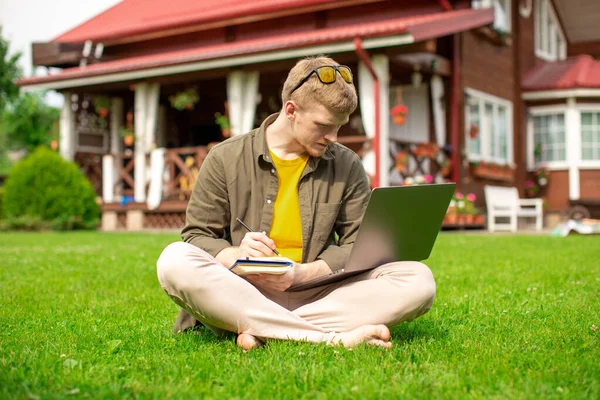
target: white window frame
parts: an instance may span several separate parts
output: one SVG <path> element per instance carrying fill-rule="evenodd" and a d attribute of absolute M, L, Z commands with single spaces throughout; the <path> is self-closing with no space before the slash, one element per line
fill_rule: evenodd
<path fill-rule="evenodd" d="M 509 33 L 513 30 L 511 25 L 513 19 L 511 18 L 512 12 L 511 6 L 512 0 L 472 0 L 471 5 L 473 9 L 494 8 L 494 27 L 502 31 Z M 500 15 L 497 11 L 500 6 L 501 2 L 503 7 L 502 7 L 505 11 L 505 18 L 503 21 L 500 19 Z"/>
<path fill-rule="evenodd" d="M 535 54 L 537 57 L 547 61 L 555 61 L 565 59 L 567 54 L 567 44 L 565 35 L 559 20 L 556 15 L 554 8 L 550 0 L 536 0 L 534 28 Z M 541 45 L 547 41 L 550 34 L 552 39 L 551 44 L 551 49 L 543 49 Z M 561 43 L 555 40 L 556 37 L 555 32 L 560 37 Z M 539 28 L 540 22 L 542 33 L 540 38 Z M 550 19 L 553 25 L 547 24 Z"/>
<path fill-rule="evenodd" d="M 560 114 L 564 115 L 565 123 L 565 142 L 566 154 L 565 161 L 557 161 L 543 162 L 550 170 L 564 170 L 569 168 L 569 138 L 567 122 L 567 105 L 554 105 L 552 106 L 547 106 L 533 107 L 528 109 L 528 112 L 531 117 L 527 120 L 527 162 L 528 170 L 532 171 L 536 169 L 537 165 L 535 161 L 534 152 L 535 145 L 534 140 L 534 124 L 532 116 L 546 116 Z"/>
<path fill-rule="evenodd" d="M 600 160 L 585 160 L 581 159 L 582 145 L 582 137 L 583 133 L 580 124 L 580 129 L 579 133 L 580 137 L 579 144 L 579 162 L 578 167 L 581 169 L 600 169 Z M 578 104 L 577 109 L 579 113 L 579 121 L 581 121 L 581 113 L 588 112 L 600 113 L 600 103 L 588 103 L 584 104 Z"/>
<path fill-rule="evenodd" d="M 567 155 L 567 159 L 563 161 L 545 162 L 545 165 L 552 170 L 565 170 L 571 167 L 582 169 L 600 169 L 600 160 L 581 160 L 581 145 L 582 133 L 580 120 L 581 121 L 581 112 L 600 112 L 600 104 L 588 103 L 584 104 L 578 104 L 573 106 L 574 118 L 572 122 L 567 121 L 569 106 L 563 105 L 532 107 L 528 109 L 529 116 L 538 116 L 556 114 L 565 114 L 565 135 Z M 535 170 L 536 166 L 533 153 L 534 145 L 533 118 L 528 118 L 527 127 L 527 166 L 530 171 Z"/>
<path fill-rule="evenodd" d="M 465 145 L 467 157 L 469 161 L 481 161 L 515 167 L 513 156 L 513 102 L 496 96 L 470 88 L 465 88 L 465 93 L 479 101 L 479 132 L 481 148 L 481 154 L 473 154 L 469 153 L 470 143 L 469 129 L 471 124 L 469 118 L 469 104 L 465 101 L 464 107 L 465 117 Z M 506 155 L 506 159 L 495 157 L 490 153 L 490 147 L 491 137 L 489 132 L 485 132 L 482 122 L 486 103 L 493 105 L 493 117 L 495 121 L 498 117 L 498 106 L 503 106 L 506 110 L 507 123 L 506 130 L 506 144 L 507 148 Z M 499 146 L 498 142 L 495 146 Z"/>

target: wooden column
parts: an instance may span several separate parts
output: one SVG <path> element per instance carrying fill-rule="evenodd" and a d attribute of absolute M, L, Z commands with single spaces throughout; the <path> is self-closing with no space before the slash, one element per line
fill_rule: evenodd
<path fill-rule="evenodd" d="M 72 108 L 72 92 L 64 92 L 64 103 L 61 111 L 60 124 L 60 135 L 59 150 L 62 157 L 70 161 L 74 160 L 76 142 L 75 121 L 75 114 Z"/>
<path fill-rule="evenodd" d="M 136 84 L 135 91 L 135 96 L 134 100 L 135 104 L 134 118 L 135 134 L 134 159 L 134 198 L 135 202 L 145 202 L 146 196 L 146 152 L 145 147 L 146 115 L 148 91 L 148 84 L 144 82 Z"/>

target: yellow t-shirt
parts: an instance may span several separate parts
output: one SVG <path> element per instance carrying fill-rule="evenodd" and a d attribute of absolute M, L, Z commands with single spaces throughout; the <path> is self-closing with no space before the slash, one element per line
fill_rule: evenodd
<path fill-rule="evenodd" d="M 278 191 L 274 206 L 274 214 L 271 229 L 269 236 L 275 243 L 277 250 L 282 256 L 287 257 L 298 263 L 302 261 L 302 229 L 300 211 L 298 197 L 298 182 L 309 158 L 309 156 L 305 154 L 293 160 L 282 160 L 274 154 L 270 152 L 278 174 Z"/>

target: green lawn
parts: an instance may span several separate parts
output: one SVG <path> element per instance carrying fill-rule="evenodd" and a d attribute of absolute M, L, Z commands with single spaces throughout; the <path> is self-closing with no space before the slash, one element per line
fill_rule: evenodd
<path fill-rule="evenodd" d="M 352 351 L 307 343 L 271 342 L 265 348 L 245 354 L 231 340 L 219 341 L 202 329 L 197 334 L 171 335 L 170 330 L 178 309 L 158 286 L 154 264 L 163 246 L 179 238 L 174 234 L 47 233 L 43 234 L 1 233 L 0 244 L 0 398 L 228 398 L 545 398 L 600 399 L 600 239 L 596 237 L 554 237 L 442 234 L 428 263 L 436 276 L 439 294 L 430 313 L 412 323 L 399 325 L 392 330 L 394 348 L 387 350 L 362 346 Z"/>

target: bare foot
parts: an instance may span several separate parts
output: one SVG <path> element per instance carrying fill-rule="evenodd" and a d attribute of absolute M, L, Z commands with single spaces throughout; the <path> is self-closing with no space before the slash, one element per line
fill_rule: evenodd
<path fill-rule="evenodd" d="M 256 348 L 261 347 L 265 344 L 262 341 L 251 335 L 246 333 L 242 333 L 238 335 L 236 343 L 240 347 L 245 351 L 248 351 Z"/>
<path fill-rule="evenodd" d="M 347 348 L 352 348 L 357 346 L 362 343 L 388 348 L 389 348 L 393 345 L 390 341 L 390 332 L 387 326 L 383 325 L 366 325 L 347 332 L 343 332 L 336 334 L 331 344 L 336 344 L 341 343 Z"/>

